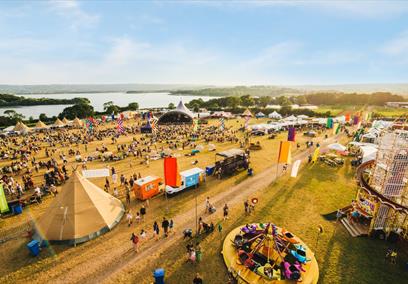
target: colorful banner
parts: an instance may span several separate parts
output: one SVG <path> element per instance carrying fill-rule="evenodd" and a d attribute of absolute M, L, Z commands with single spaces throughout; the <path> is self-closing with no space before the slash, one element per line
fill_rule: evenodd
<path fill-rule="evenodd" d="M 279 154 L 278 159 L 278 163 L 289 164 L 291 164 L 291 142 L 289 141 L 281 141 L 280 144 Z"/>
<path fill-rule="evenodd" d="M 246 116 L 244 117 L 245 121 L 245 130 L 247 130 L 249 126 L 249 122 L 250 118 L 249 116 Z"/>
<path fill-rule="evenodd" d="M 353 119 L 353 125 L 357 125 L 358 124 L 360 120 L 358 115 L 355 115 Z"/>
<path fill-rule="evenodd" d="M 6 199 L 2 183 L 0 183 L 0 212 L 3 213 L 8 212 L 9 210 L 8 204 Z"/>
<path fill-rule="evenodd" d="M 291 177 L 296 178 L 298 173 L 299 167 L 300 169 L 301 160 L 296 160 L 293 165 L 292 168 L 291 173 Z"/>
<path fill-rule="evenodd" d="M 288 139 L 286 140 L 290 141 L 295 142 L 296 131 L 294 127 L 289 127 L 288 132 Z"/>
<path fill-rule="evenodd" d="M 320 149 L 321 148 L 317 147 L 314 152 L 312 157 L 312 161 L 313 163 L 317 161 L 318 157 L 319 157 Z"/>
<path fill-rule="evenodd" d="M 350 121 L 351 117 L 350 113 L 347 113 L 345 116 L 345 121 L 348 122 Z"/>
<path fill-rule="evenodd" d="M 225 127 L 225 125 L 224 118 L 222 117 L 219 119 L 220 123 L 220 130 L 223 131 L 224 131 Z"/>

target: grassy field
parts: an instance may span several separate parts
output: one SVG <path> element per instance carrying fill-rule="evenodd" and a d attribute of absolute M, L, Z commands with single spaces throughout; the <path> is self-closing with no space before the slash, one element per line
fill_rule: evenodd
<path fill-rule="evenodd" d="M 321 105 L 315 112 L 319 113 L 324 114 L 329 111 L 330 111 L 332 116 L 335 116 L 341 114 L 345 112 L 351 112 L 351 113 L 362 110 L 368 110 L 381 116 L 386 117 L 397 117 L 404 116 L 408 115 L 408 109 L 396 108 L 391 108 L 380 106 L 371 106 L 367 107 L 363 106 L 343 105 L 333 105 L 335 106 L 327 105 Z"/>
<path fill-rule="evenodd" d="M 230 213 L 231 218 L 222 224 L 224 231 L 221 236 L 217 231 L 200 241 L 203 248 L 203 262 L 196 265 L 186 263 L 185 242 L 161 255 L 161 259 L 156 262 L 156 267 L 165 267 L 167 275 L 167 283 L 189 283 L 197 271 L 202 275 L 206 283 L 227 283 L 226 270 L 222 257 L 220 254 L 223 236 L 229 231 L 237 226 L 251 222 L 271 222 L 288 229 L 301 238 L 314 250 L 319 264 L 320 276 L 319 283 L 405 283 L 404 261 L 408 260 L 407 254 L 400 252 L 398 264 L 394 266 L 384 262 L 384 256 L 388 246 L 387 242 L 365 238 L 352 238 L 346 231 L 342 225 L 335 222 L 325 220 L 322 215 L 334 211 L 343 206 L 348 205 L 355 195 L 357 189 L 354 178 L 354 171 L 348 163 L 342 169 L 335 169 L 319 164 L 304 167 L 297 179 L 283 178 L 278 182 L 259 192 L 260 202 L 252 216 L 244 216 L 243 207 L 233 208 Z M 323 225 L 324 231 L 316 247 L 317 225 Z M 141 279 L 139 273 L 129 279 Z M 151 273 L 148 268 L 141 273 Z"/>

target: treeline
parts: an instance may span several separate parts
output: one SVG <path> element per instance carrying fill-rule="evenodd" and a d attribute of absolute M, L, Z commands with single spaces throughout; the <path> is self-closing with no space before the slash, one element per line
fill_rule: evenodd
<path fill-rule="evenodd" d="M 249 95 L 224 97 L 211 99 L 207 101 L 201 99 L 195 99 L 186 104 L 190 108 L 196 110 L 200 108 L 205 108 L 211 110 L 216 110 L 224 108 L 251 107 L 255 107 L 264 108 L 268 105 L 290 106 L 294 104 L 303 105 L 307 104 L 318 105 L 372 105 L 383 106 L 386 102 L 399 101 L 405 101 L 404 97 L 384 92 L 379 93 L 367 94 L 358 94 L 354 93 L 350 94 L 342 93 L 320 93 L 297 96 L 284 96 L 274 97 L 270 96 L 258 97 L 254 97 Z"/>
<path fill-rule="evenodd" d="M 256 96 L 271 96 L 292 95 L 300 94 L 301 92 L 298 90 L 290 88 L 271 86 L 235 86 L 237 87 L 215 88 L 208 88 L 193 90 L 180 90 L 171 92 L 172 95 L 181 95 L 204 96 L 225 97 L 230 96 L 241 96 L 245 95 Z"/>
<path fill-rule="evenodd" d="M 8 94 L 0 94 L 0 107 L 18 106 L 22 106 L 45 105 L 58 105 L 71 104 L 90 103 L 90 101 L 86 98 L 61 99 L 45 98 L 34 98 L 22 97 L 14 95 Z"/>
<path fill-rule="evenodd" d="M 399 95 L 395 95 L 388 92 L 377 92 L 370 94 L 346 93 L 319 93 L 304 95 L 305 101 L 310 104 L 319 105 L 370 105 L 383 106 L 386 102 L 405 101 L 404 97 Z"/>

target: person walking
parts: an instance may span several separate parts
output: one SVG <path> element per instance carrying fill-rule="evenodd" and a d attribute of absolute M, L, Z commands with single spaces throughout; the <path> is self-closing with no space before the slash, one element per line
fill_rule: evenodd
<path fill-rule="evenodd" d="M 205 213 L 209 213 L 210 207 L 211 206 L 210 201 L 208 196 L 206 199 L 205 207 L 206 209 L 205 208 Z"/>
<path fill-rule="evenodd" d="M 196 273 L 196 275 L 194 279 L 193 280 L 193 284 L 203 284 L 203 280 L 199 273 Z"/>
<path fill-rule="evenodd" d="M 133 233 L 132 234 L 130 239 L 132 242 L 135 253 L 136 252 L 137 254 L 138 250 L 139 237 Z"/>
<path fill-rule="evenodd" d="M 197 263 L 201 262 L 202 256 L 202 250 L 200 245 L 199 242 L 197 242 L 195 248 L 196 257 L 196 261 Z"/>
<path fill-rule="evenodd" d="M 131 210 L 129 210 L 126 216 L 126 219 L 128 223 L 128 227 L 130 227 L 132 225 L 133 221 L 133 216 L 131 212 Z"/>
<path fill-rule="evenodd" d="M 173 232 L 174 224 L 173 220 L 171 219 L 170 218 L 169 227 L 169 233 L 172 233 Z"/>
<path fill-rule="evenodd" d="M 249 203 L 247 198 L 244 203 L 245 212 L 248 216 L 249 214 Z"/>
<path fill-rule="evenodd" d="M 164 231 L 164 236 L 167 237 L 168 235 L 169 221 L 164 217 L 163 216 L 162 227 Z"/>
<path fill-rule="evenodd" d="M 160 230 L 158 225 L 156 221 L 155 221 L 153 225 L 153 229 L 156 241 L 157 240 L 159 239 L 159 232 Z"/>
<path fill-rule="evenodd" d="M 129 207 L 130 205 L 130 200 L 131 202 L 130 197 L 130 193 L 129 189 L 126 189 L 126 202 Z"/>
<path fill-rule="evenodd" d="M 140 213 L 142 221 L 146 220 L 145 219 L 146 209 L 144 205 L 142 205 L 142 207 L 140 209 Z"/>
<path fill-rule="evenodd" d="M 224 221 L 228 219 L 228 213 L 229 209 L 227 204 L 226 202 L 223 208 L 223 215 Z"/>

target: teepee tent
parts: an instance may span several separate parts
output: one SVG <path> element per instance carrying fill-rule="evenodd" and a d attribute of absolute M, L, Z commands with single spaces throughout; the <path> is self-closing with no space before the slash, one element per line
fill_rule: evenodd
<path fill-rule="evenodd" d="M 79 119 L 76 117 L 73 121 L 73 126 L 76 127 L 81 127 L 83 126 L 83 122 Z"/>
<path fill-rule="evenodd" d="M 57 119 L 54 123 L 53 126 L 58 127 L 62 127 L 66 125 L 58 118 Z"/>
<path fill-rule="evenodd" d="M 30 130 L 30 128 L 26 126 L 23 122 L 17 122 L 16 126 L 14 127 L 13 131 L 22 133 L 24 134 L 29 132 Z"/>
<path fill-rule="evenodd" d="M 70 121 L 64 117 L 62 121 L 65 125 L 67 125 L 71 123 L 71 121 Z"/>
<path fill-rule="evenodd" d="M 107 193 L 97 186 L 82 176 L 77 170 L 72 175 L 63 186 L 61 192 L 52 202 L 44 214 L 36 220 L 35 226 L 36 230 L 36 237 L 53 242 L 75 244 L 85 242 L 107 232 L 120 222 L 125 210 L 121 201 Z"/>
<path fill-rule="evenodd" d="M 246 117 L 253 117 L 253 116 L 249 109 L 247 108 L 243 113 L 241 116 Z"/>
<path fill-rule="evenodd" d="M 36 129 L 44 129 L 48 128 L 48 126 L 40 120 L 36 123 L 35 128 Z"/>

